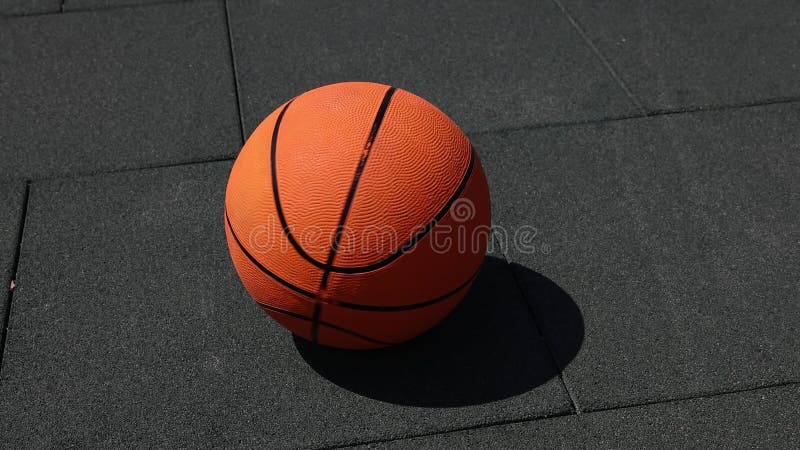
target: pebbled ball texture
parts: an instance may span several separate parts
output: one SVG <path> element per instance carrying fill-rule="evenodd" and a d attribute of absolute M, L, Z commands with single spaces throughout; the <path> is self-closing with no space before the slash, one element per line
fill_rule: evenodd
<path fill-rule="evenodd" d="M 231 258 L 246 289 L 268 314 L 298 336 L 326 345 L 343 348 L 374 348 L 403 342 L 426 331 L 447 316 L 468 291 L 481 265 L 489 238 L 490 202 L 484 171 L 466 136 L 447 116 L 431 104 L 410 92 L 377 83 L 347 82 L 320 87 L 300 95 L 280 106 L 257 127 L 242 149 L 232 169 L 226 191 L 225 226 Z"/>

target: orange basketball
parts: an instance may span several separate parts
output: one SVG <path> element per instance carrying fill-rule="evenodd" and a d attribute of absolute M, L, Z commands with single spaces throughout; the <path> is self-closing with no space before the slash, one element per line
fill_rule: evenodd
<path fill-rule="evenodd" d="M 490 204 L 488 189 L 482 166 L 467 137 L 446 115 L 425 100 L 402 89 L 369 82 L 348 82 L 318 87 L 284 103 L 258 126 L 242 149 L 232 169 L 226 191 L 225 228 L 231 257 L 243 284 L 264 311 L 295 334 L 320 344 L 343 348 L 374 348 L 403 342 L 427 330 L 446 317 L 467 293 L 481 266 L 489 236 Z"/>

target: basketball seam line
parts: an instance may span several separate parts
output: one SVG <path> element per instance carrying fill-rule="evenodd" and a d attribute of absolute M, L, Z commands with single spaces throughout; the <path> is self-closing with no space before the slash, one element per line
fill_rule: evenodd
<path fill-rule="evenodd" d="M 461 182 L 442 209 L 432 219 L 404 244 L 400 246 L 397 250 L 382 260 L 375 263 L 357 268 L 359 271 L 353 272 L 342 270 L 345 273 L 354 273 L 365 272 L 377 269 L 390 263 L 406 252 L 410 251 L 418 242 L 430 232 L 447 213 L 450 209 L 453 203 L 457 200 L 471 178 L 474 164 L 474 153 L 470 146 L 470 158 L 468 166 Z M 350 268 L 341 268 L 345 270 Z"/>
<path fill-rule="evenodd" d="M 318 321 L 319 324 L 351 335 L 370 342 L 382 345 L 394 345 L 394 343 L 387 342 L 378 340 L 351 330 L 342 327 L 325 321 Z M 301 314 L 257 302 L 259 306 L 260 306 L 266 309 L 287 315 L 299 319 L 307 321 L 311 321 L 314 320 Z"/>
<path fill-rule="evenodd" d="M 285 217 L 280 200 L 278 184 L 276 159 L 278 132 L 284 115 L 294 99 L 288 101 L 279 114 L 272 132 L 270 146 L 270 162 L 269 166 L 270 172 L 271 186 L 273 193 L 274 204 L 283 232 L 291 244 L 300 255 L 302 257 L 316 266 L 321 268 L 320 263 L 308 254 L 305 251 L 296 240 L 293 235 Z"/>
<path fill-rule="evenodd" d="M 320 321 L 320 318 L 322 310 L 322 302 L 315 302 L 311 320 L 311 331 L 310 336 L 312 342 L 318 342 L 318 337 Z"/>
<path fill-rule="evenodd" d="M 350 309 L 375 311 L 380 312 L 395 312 L 416 309 L 429 306 L 444 300 L 458 292 L 477 276 L 480 270 L 480 265 L 474 274 L 452 291 L 434 299 L 407 305 L 385 306 L 375 306 L 344 302 L 340 302 L 324 303 L 319 301 L 314 293 L 295 285 L 279 276 L 267 268 L 254 257 L 244 246 L 239 239 L 234 230 L 226 209 L 225 216 L 228 227 L 235 242 L 249 260 L 260 270 L 266 275 L 285 287 L 312 299 L 312 303 L 317 304 L 329 304 L 332 306 L 339 306 Z"/>
<path fill-rule="evenodd" d="M 431 300 L 410 305 L 388 306 L 379 306 L 356 304 L 345 302 L 336 303 L 337 306 L 341 306 L 356 310 L 371 311 L 392 312 L 410 310 L 429 306 L 444 300 L 454 295 L 460 291 L 473 281 L 480 272 L 481 266 L 479 266 L 477 270 L 464 282 L 459 285 L 453 290 Z"/>
<path fill-rule="evenodd" d="M 279 197 L 276 165 L 277 137 L 280 124 L 287 109 L 294 99 L 291 99 L 284 107 L 279 114 L 271 137 L 270 162 L 272 190 L 275 207 L 283 232 L 291 244 L 301 257 L 316 267 L 328 272 L 343 273 L 350 274 L 368 272 L 387 265 L 412 248 L 441 220 L 466 186 L 471 177 L 474 165 L 475 155 L 474 150 L 470 143 L 470 159 L 464 175 L 459 185 L 443 207 L 432 220 L 423 227 L 397 250 L 383 259 L 365 266 L 347 267 L 342 267 L 320 262 L 309 255 L 296 240 L 293 235 L 283 212 Z M 390 90 L 397 89 L 391 86 Z"/>
<path fill-rule="evenodd" d="M 334 235 L 330 250 L 326 262 L 326 268 L 323 273 L 320 284 L 319 290 L 322 291 L 326 288 L 330 272 L 339 244 L 344 225 L 353 202 L 358 184 L 372 150 L 373 145 L 388 108 L 391 98 L 397 88 L 390 86 L 384 95 L 363 148 L 352 180 L 345 201 Z M 322 311 L 322 305 L 318 302 L 315 307 L 311 333 L 312 342 L 317 342 L 319 322 Z"/>
<path fill-rule="evenodd" d="M 321 289 L 326 286 L 328 277 L 330 273 L 330 267 L 333 267 L 333 261 L 338 250 L 339 241 L 341 238 L 342 231 L 355 196 L 356 190 L 370 154 L 375 140 L 386 113 L 392 96 L 397 88 L 391 86 L 385 94 L 380 105 L 375 118 L 366 142 L 363 149 L 354 175 L 336 228 L 333 241 L 328 256 L 326 263 L 326 268 L 321 283 Z"/>
<path fill-rule="evenodd" d="M 365 266 L 351 267 L 347 267 L 331 266 L 327 268 L 332 272 L 349 274 L 369 272 L 385 266 L 389 264 L 411 249 L 430 232 L 447 213 L 451 207 L 453 203 L 457 200 L 471 178 L 474 165 L 474 152 L 471 148 L 470 159 L 466 171 L 459 185 L 443 207 L 437 214 L 406 242 L 398 247 L 399 248 L 383 259 Z"/>
<path fill-rule="evenodd" d="M 236 243 L 248 259 L 262 272 L 282 285 L 294 291 L 311 298 L 316 298 L 316 294 L 312 292 L 295 285 L 284 279 L 268 269 L 255 258 L 244 246 L 239 239 L 234 230 L 226 207 L 225 212 L 225 217 L 227 225 Z"/>

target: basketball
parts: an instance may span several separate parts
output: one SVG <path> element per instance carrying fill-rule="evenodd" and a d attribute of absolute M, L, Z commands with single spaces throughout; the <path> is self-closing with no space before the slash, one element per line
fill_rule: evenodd
<path fill-rule="evenodd" d="M 231 259 L 247 291 L 267 314 L 299 337 L 327 346 L 355 349 L 376 348 L 404 342 L 428 330 L 446 317 L 464 297 L 480 270 L 490 236 L 490 198 L 483 168 L 467 137 L 448 116 L 427 101 L 403 89 L 370 82 L 346 82 L 316 88 L 287 101 L 267 117 L 249 137 L 231 169 L 225 197 L 225 228 Z"/>

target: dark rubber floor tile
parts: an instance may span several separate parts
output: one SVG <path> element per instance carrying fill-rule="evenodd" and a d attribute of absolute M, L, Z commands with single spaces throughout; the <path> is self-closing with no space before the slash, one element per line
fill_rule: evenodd
<path fill-rule="evenodd" d="M 569 449 L 582 448 L 737 448 L 797 448 L 800 444 L 800 428 L 798 424 L 797 405 L 800 400 L 800 388 L 796 385 L 763 389 L 719 396 L 606 411 L 512 424 L 371 445 L 364 448 L 398 448 L 423 449 L 454 448 L 506 448 L 510 449 L 557 448 Z"/>
<path fill-rule="evenodd" d="M 25 184 L 24 180 L 0 179 L 0 236 L 0 336 L 5 322 L 13 271 L 14 258 L 16 253 L 19 236 L 19 229 L 21 224 L 24 205 Z"/>
<path fill-rule="evenodd" d="M 62 0 L 0 0 L 0 16 L 7 15 L 22 15 L 48 13 L 56 13 L 60 11 Z"/>
<path fill-rule="evenodd" d="M 800 96 L 800 8 L 795 0 L 771 0 L 755 2 L 746 0 L 725 1 L 703 0 L 624 0 L 620 1 L 562 0 L 567 10 L 581 25 L 587 34 L 633 92 L 651 110 L 695 108 L 706 106 L 764 102 L 769 100 Z"/>
<path fill-rule="evenodd" d="M 542 278 L 518 271 L 518 280 L 530 292 L 528 299 L 581 407 L 586 410 L 800 380 L 800 312 L 798 274 L 800 263 L 800 227 L 796 224 L 800 211 L 797 182 L 800 177 L 800 105 L 793 104 L 607 122 L 602 124 L 519 131 L 476 136 L 473 141 L 484 162 L 492 191 L 495 221 L 506 230 L 511 261 L 539 273 L 561 289 L 540 296 Z M 573 360 L 575 336 L 562 333 L 560 303 L 575 301 L 586 325 L 581 348 Z"/>
<path fill-rule="evenodd" d="M 4 74 L 0 88 L 0 103 L 9 112 L 0 123 L 0 159 L 13 162 L 0 167 L 0 176 L 9 174 L 36 177 L 88 172 L 198 160 L 233 155 L 241 144 L 240 131 L 227 37 L 224 8 L 221 3 L 194 2 L 131 9 L 63 14 L 9 19 L 0 26 L 0 73 Z"/>
<path fill-rule="evenodd" d="M 285 1 L 267 2 L 235 0 L 229 3 L 233 42 L 246 130 L 248 134 L 269 113 L 283 102 L 311 88 L 340 81 L 359 80 L 382 82 L 410 90 L 437 105 L 467 131 L 486 130 L 544 122 L 572 121 L 638 113 L 623 91 L 552 1 L 460 2 L 456 1 L 434 2 Z"/>
<path fill-rule="evenodd" d="M 223 162 L 33 183 L 31 190 L 24 244 L 0 383 L 0 417 L 14 417 L 0 423 L 2 439 L 38 447 L 60 447 L 71 445 L 183 447 L 188 446 L 318 446 L 438 431 L 499 421 L 563 414 L 571 410 L 569 399 L 508 266 L 502 259 L 490 257 L 469 295 L 448 319 L 425 335 L 397 348 L 366 352 L 351 352 L 320 348 L 296 339 L 261 312 L 246 294 L 230 263 L 223 230 L 223 196 L 230 164 Z"/>

